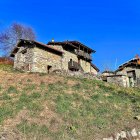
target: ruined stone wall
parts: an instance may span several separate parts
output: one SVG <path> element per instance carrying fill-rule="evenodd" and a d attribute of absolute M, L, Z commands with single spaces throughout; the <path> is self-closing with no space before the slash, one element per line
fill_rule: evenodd
<path fill-rule="evenodd" d="M 115 76 L 111 76 L 107 77 L 107 82 L 109 83 L 113 83 L 117 85 L 125 87 L 129 87 L 129 80 L 127 76 L 113 75 Z"/>
<path fill-rule="evenodd" d="M 50 72 L 56 69 L 61 69 L 62 67 L 62 56 L 59 55 L 45 50 L 35 47 L 33 50 L 33 63 L 32 72 L 36 72 L 47 73 L 48 71 L 48 66 L 51 66 Z"/>

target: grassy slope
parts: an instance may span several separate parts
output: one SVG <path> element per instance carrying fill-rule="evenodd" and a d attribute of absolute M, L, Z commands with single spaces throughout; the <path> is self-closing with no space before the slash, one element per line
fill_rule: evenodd
<path fill-rule="evenodd" d="M 59 140 L 79 139 L 80 140 L 100 139 L 110 134 L 117 132 L 121 130 L 125 130 L 130 129 L 135 127 L 139 128 L 140 122 L 133 119 L 136 115 L 140 114 L 140 89 L 135 89 L 129 88 L 127 89 L 105 83 L 101 81 L 63 77 L 53 75 L 35 74 L 30 74 L 20 73 L 12 70 L 11 68 L 1 65 L 0 69 L 5 69 L 0 71 L 0 120 L 1 128 L 6 127 L 11 130 L 16 130 L 20 136 L 28 139 L 32 139 L 34 137 L 38 139 Z"/>

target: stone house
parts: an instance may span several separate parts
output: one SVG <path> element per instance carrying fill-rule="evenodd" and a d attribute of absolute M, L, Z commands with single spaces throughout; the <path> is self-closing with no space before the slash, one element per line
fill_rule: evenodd
<path fill-rule="evenodd" d="M 116 70 L 116 74 L 120 74 L 125 75 L 128 77 L 129 82 L 129 86 L 133 87 L 140 86 L 140 59 L 139 57 L 135 57 L 137 58 L 134 58 L 123 64 L 119 66 L 120 67 Z"/>
<path fill-rule="evenodd" d="M 95 75 L 99 72 L 99 69 L 93 64 L 92 63 L 92 59 L 91 54 L 96 52 L 95 51 L 81 43 L 77 41 L 73 41 L 55 42 L 54 41 L 47 43 L 49 44 L 44 44 L 36 41 L 30 40 L 25 40 L 21 39 L 11 53 L 10 57 L 14 57 L 14 68 L 17 69 L 30 72 L 35 72 L 48 73 L 59 70 L 70 71 L 78 71 L 86 73 L 91 73 Z"/>

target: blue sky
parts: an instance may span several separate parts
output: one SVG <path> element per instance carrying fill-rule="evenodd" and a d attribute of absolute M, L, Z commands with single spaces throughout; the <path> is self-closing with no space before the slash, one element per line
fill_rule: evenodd
<path fill-rule="evenodd" d="M 53 38 L 57 41 L 72 40 L 76 40 L 80 41 L 95 50 L 97 51 L 93 56 L 93 63 L 96 64 L 102 71 L 106 68 L 115 69 L 115 67 L 132 58 L 137 54 L 140 54 L 140 0 L 82 0 L 45 0 L 0 0 L 0 32 L 14 22 L 22 23 L 26 25 L 32 26 L 36 32 L 37 36 L 37 40 L 46 43 Z"/>

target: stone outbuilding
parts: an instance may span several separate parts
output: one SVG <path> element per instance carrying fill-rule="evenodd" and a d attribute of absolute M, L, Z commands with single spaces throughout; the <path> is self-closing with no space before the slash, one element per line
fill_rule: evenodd
<path fill-rule="evenodd" d="M 111 74 L 105 72 L 104 77 L 106 77 L 106 82 L 113 83 L 121 86 L 128 87 L 140 87 L 140 58 L 138 57 L 136 57 L 121 65 L 119 67 L 114 73 L 113 75 L 113 73 Z"/>
<path fill-rule="evenodd" d="M 107 70 L 105 70 L 104 72 L 103 70 L 101 77 L 103 81 L 107 82 L 107 77 L 110 76 L 114 75 L 115 73 L 115 72 Z"/>
<path fill-rule="evenodd" d="M 140 59 L 137 55 L 137 57 L 132 59 L 125 63 L 119 66 L 120 67 L 116 70 L 116 74 L 120 74 L 125 75 L 128 77 L 129 81 L 129 86 L 134 87 L 140 86 Z"/>
<path fill-rule="evenodd" d="M 116 85 L 125 87 L 129 87 L 130 86 L 129 83 L 129 79 L 126 75 L 118 74 L 113 74 L 115 75 L 111 75 L 107 76 L 107 82 L 110 83 L 116 84 Z"/>
<path fill-rule="evenodd" d="M 29 72 L 34 72 L 49 73 L 58 70 L 62 70 L 67 72 L 70 71 L 88 73 L 96 75 L 99 71 L 99 69 L 93 64 L 92 63 L 92 56 L 91 58 L 92 53 L 95 53 L 95 51 L 83 44 L 77 41 L 73 41 L 55 42 L 54 41 L 47 43 L 49 44 L 44 44 L 36 41 L 30 40 L 26 40 L 20 39 L 16 47 L 14 49 L 11 54 L 11 57 L 14 57 L 14 68 L 17 69 Z"/>

